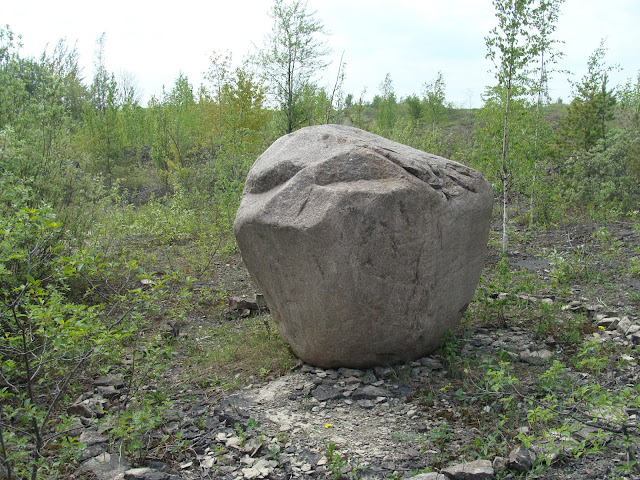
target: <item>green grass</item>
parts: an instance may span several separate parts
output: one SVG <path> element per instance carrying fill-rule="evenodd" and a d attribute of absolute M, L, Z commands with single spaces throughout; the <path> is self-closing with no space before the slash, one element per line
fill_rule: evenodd
<path fill-rule="evenodd" d="M 189 382 L 196 383 L 203 382 L 205 386 L 219 386 L 229 389 L 240 386 L 251 378 L 258 379 L 272 378 L 283 374 L 290 370 L 297 362 L 286 343 L 282 340 L 271 319 L 265 315 L 258 317 L 253 317 L 238 323 L 222 325 L 198 331 L 196 337 L 185 339 L 180 348 L 184 355 L 186 378 Z"/>

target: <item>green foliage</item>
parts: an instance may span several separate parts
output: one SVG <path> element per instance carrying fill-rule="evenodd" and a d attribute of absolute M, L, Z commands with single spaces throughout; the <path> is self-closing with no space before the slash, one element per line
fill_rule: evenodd
<path fill-rule="evenodd" d="M 445 102 L 446 98 L 445 93 L 445 87 L 446 87 L 442 72 L 439 71 L 436 78 L 433 81 L 425 83 L 423 87 L 423 101 L 425 112 L 426 122 L 431 125 L 431 133 L 434 134 L 445 113 L 447 107 Z"/>
<path fill-rule="evenodd" d="M 49 458 L 48 452 L 60 450 L 72 455 L 78 443 L 62 434 L 69 428 L 69 420 L 59 414 L 68 400 L 68 394 L 77 387 L 79 374 L 99 359 L 109 358 L 122 347 L 122 343 L 143 325 L 141 313 L 148 315 L 156 308 L 171 312 L 168 303 L 174 303 L 179 294 L 166 292 L 168 279 L 146 282 L 147 289 L 140 288 L 140 270 L 134 261 L 124 264 L 105 261 L 99 253 L 69 248 L 64 229 L 51 208 L 45 205 L 37 206 L 32 189 L 5 173 L 0 179 L 2 196 L 0 203 L 0 326 L 2 337 L 0 344 L 0 361 L 3 384 L 1 388 L 0 431 L 5 469 L 18 478 L 29 475 L 35 479 L 43 471 L 51 478 L 70 466 Z"/>
<path fill-rule="evenodd" d="M 495 159 L 500 157 L 502 148 L 502 135 L 504 127 L 504 90 L 495 89 L 492 96 L 487 98 L 484 106 L 479 113 L 474 133 L 476 144 L 472 165 L 485 174 L 494 187 L 495 192 L 500 192 L 503 175 L 506 175 L 508 189 L 515 196 L 521 196 L 528 193 L 534 166 L 537 159 L 534 155 L 535 149 L 535 111 L 525 99 L 511 99 L 510 106 L 510 122 L 507 129 L 510 145 L 509 155 L 506 160 L 506 171 L 503 171 L 501 164 L 497 163 Z"/>
<path fill-rule="evenodd" d="M 514 172 L 529 172 L 532 166 L 535 173 L 538 152 L 540 116 L 536 115 L 533 129 L 528 134 L 521 119 L 514 118 L 514 102 L 533 92 L 537 92 L 539 106 L 541 90 L 546 79 L 544 62 L 540 67 L 541 71 L 540 81 L 536 85 L 529 76 L 530 63 L 551 46 L 552 42 L 549 37 L 555 28 L 554 23 L 558 18 L 553 13 L 559 2 L 542 2 L 537 7 L 533 0 L 494 0 L 493 4 L 496 11 L 496 17 L 498 24 L 485 39 L 488 52 L 486 56 L 494 62 L 497 85 L 489 91 L 489 100 L 494 99 L 497 112 L 496 118 L 502 132 L 495 137 L 501 140 L 500 155 L 490 157 L 495 164 L 501 186 L 502 208 L 502 251 L 506 253 L 508 246 L 508 205 L 513 194 Z M 533 139 L 533 145 L 521 149 L 514 148 L 521 139 Z M 541 12 L 548 9 L 552 11 L 550 15 Z M 528 174 L 526 179 L 535 178 L 535 175 Z M 533 204 L 533 190 L 530 196 Z"/>
<path fill-rule="evenodd" d="M 568 256 L 553 250 L 549 253 L 549 262 L 552 268 L 550 272 L 550 276 L 554 282 L 556 286 L 561 288 L 567 286 L 580 280 L 589 280 L 593 275 L 592 265 L 593 261 L 589 252 L 585 246 L 578 246 Z"/>
<path fill-rule="evenodd" d="M 608 73 L 617 67 L 605 65 L 604 59 L 607 51 L 602 40 L 598 48 L 593 52 L 588 61 L 588 71 L 581 81 L 574 83 L 575 99 L 571 102 L 566 120 L 565 133 L 564 139 L 568 145 L 588 151 L 600 140 L 606 146 L 607 122 L 613 119 L 613 109 L 616 103 L 616 94 L 607 88 L 608 78 Z"/>
<path fill-rule="evenodd" d="M 327 467 L 331 474 L 332 478 L 337 480 L 341 479 L 343 476 L 342 470 L 347 466 L 349 462 L 346 457 L 341 455 L 336 451 L 336 447 L 335 443 L 331 442 L 327 444 L 325 455 L 327 462 Z"/>
<path fill-rule="evenodd" d="M 580 374 L 556 360 L 538 375 L 539 382 L 529 383 L 526 392 L 520 391 L 520 375 L 527 375 L 526 371 L 517 372 L 514 365 L 507 361 L 485 358 L 481 364 L 467 367 L 466 394 L 481 394 L 485 399 L 483 404 L 493 405 L 497 413 L 495 423 L 486 418 L 486 429 L 497 428 L 486 438 L 477 438 L 463 449 L 472 454 L 473 458 L 484 457 L 509 448 L 509 437 L 530 449 L 534 445 L 539 456 L 533 472 L 541 472 L 559 459 L 568 457 L 575 458 L 602 453 L 603 448 L 621 447 L 632 455 L 637 446 L 638 436 L 636 426 L 630 428 L 630 422 L 625 412 L 629 402 L 637 393 L 637 388 L 625 388 L 620 391 L 611 391 L 601 383 L 607 376 L 604 366 L 609 360 L 609 355 L 600 342 L 588 341 L 583 343 L 572 358 L 572 365 L 590 374 Z M 627 462 L 625 468 L 633 472 L 633 462 Z M 520 409 L 525 406 L 525 417 L 520 419 Z M 527 421 L 528 428 L 522 429 L 522 421 Z"/>
<path fill-rule="evenodd" d="M 629 260 L 629 268 L 628 270 L 630 275 L 636 278 L 640 278 L 640 256 L 635 256 L 637 257 L 631 257 Z"/>
<path fill-rule="evenodd" d="M 438 355 L 449 365 L 453 364 L 453 362 L 456 358 L 458 354 L 458 340 L 454 334 L 452 330 L 447 330 L 441 342 L 441 344 L 438 350 Z"/>
<path fill-rule="evenodd" d="M 2 438 L 2 455 L 6 469 L 19 477 L 29 474 L 34 478 L 39 469 L 49 469 L 43 455 L 44 448 L 62 441 L 59 435 L 64 424 L 63 419 L 51 415 L 66 391 L 73 376 L 89 357 L 100 352 L 108 342 L 120 340 L 121 334 L 112 326 L 99 321 L 100 308 L 71 303 L 66 297 L 67 285 L 77 274 L 61 254 L 64 248 L 61 224 L 56 222 L 54 213 L 47 207 L 33 208 L 27 205 L 34 203 L 31 190 L 5 174 L 1 179 L 2 193 L 0 224 L 0 324 L 2 335 L 0 357 L 3 385 L 0 391 L 3 400 L 0 412 L 0 434 Z M 47 402 L 39 400 L 44 393 Z"/>
<path fill-rule="evenodd" d="M 622 111 L 622 117 L 625 128 L 636 129 L 640 126 L 640 70 L 636 76 L 636 80 L 635 85 L 630 78 L 625 85 L 621 89 L 619 93 L 620 99 L 620 104 Z"/>
<path fill-rule="evenodd" d="M 151 442 L 151 432 L 156 428 L 164 423 L 162 414 L 169 404 L 162 404 L 158 405 L 148 400 L 144 400 L 132 403 L 130 408 L 114 416 L 110 422 L 111 428 L 109 432 L 113 442 L 119 444 L 122 448 L 117 450 L 127 454 L 128 457 L 139 458 L 143 456 L 148 449 Z"/>
<path fill-rule="evenodd" d="M 271 92 L 282 116 L 278 133 L 289 133 L 304 125 L 306 116 L 303 105 L 304 98 L 310 88 L 315 88 L 314 77 L 328 65 L 324 60 L 329 51 L 318 38 L 325 34 L 323 24 L 314 17 L 314 13 L 307 11 L 307 3 L 300 0 L 293 0 L 289 3 L 282 0 L 275 0 L 269 13 L 273 20 L 272 33 L 266 37 L 263 49 L 257 52 L 254 62 L 261 70 L 268 83 Z"/>
<path fill-rule="evenodd" d="M 170 363 L 175 353 L 171 346 L 164 344 L 161 337 L 157 336 L 141 347 L 139 351 L 134 351 L 132 361 L 129 367 L 127 395 L 123 400 L 120 408 L 106 416 L 102 421 L 109 432 L 110 442 L 115 450 L 125 452 L 129 457 L 140 458 L 146 455 L 156 455 L 160 458 L 170 459 L 181 455 L 187 447 L 187 441 L 181 437 L 179 433 L 158 435 L 156 430 L 166 422 L 165 412 L 173 405 L 166 393 L 167 386 L 161 386 L 163 375 L 170 367 Z M 150 383 L 159 386 L 155 389 L 145 388 Z"/>
<path fill-rule="evenodd" d="M 446 445 L 449 441 L 453 439 L 453 433 L 451 428 L 447 423 L 435 426 L 429 432 L 428 436 L 429 440 L 435 444 L 441 452 L 444 451 Z"/>
<path fill-rule="evenodd" d="M 375 111 L 375 132 L 382 136 L 389 138 L 395 127 L 397 119 L 397 103 L 392 80 L 390 74 L 387 74 L 384 80 L 379 87 L 382 95 L 374 98 L 373 104 Z"/>
<path fill-rule="evenodd" d="M 186 344 L 190 351 L 186 361 L 192 378 L 206 386 L 217 386 L 230 390 L 241 384 L 249 375 L 253 374 L 263 377 L 282 374 L 290 370 L 295 365 L 295 359 L 288 347 L 266 318 L 249 318 L 241 325 L 222 325 L 211 329 L 202 337 L 214 339 L 212 343 L 196 342 Z"/>
<path fill-rule="evenodd" d="M 587 152 L 582 152 L 570 157 L 563 167 L 562 183 L 564 187 L 562 195 L 567 203 L 571 205 L 580 205 L 583 210 L 594 212 L 600 211 L 617 212 L 628 214 L 637 209 L 638 201 L 640 197 L 640 183 L 636 168 L 637 158 L 637 144 L 638 136 L 637 132 L 627 131 L 619 131 L 613 133 L 609 138 L 609 145 L 606 149 L 604 142 L 598 142 Z"/>
<path fill-rule="evenodd" d="M 463 448 L 471 458 L 490 459 L 494 458 L 497 456 L 505 456 L 505 446 L 502 440 L 501 433 L 498 429 L 481 437 L 475 437 L 472 444 Z"/>

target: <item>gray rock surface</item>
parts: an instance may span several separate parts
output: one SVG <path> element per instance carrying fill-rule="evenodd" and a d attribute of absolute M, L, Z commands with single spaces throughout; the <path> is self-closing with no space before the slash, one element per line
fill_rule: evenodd
<path fill-rule="evenodd" d="M 430 472 L 430 473 L 419 474 L 413 477 L 410 477 L 414 480 L 447 480 L 446 476 L 442 474 L 434 472 Z"/>
<path fill-rule="evenodd" d="M 163 472 L 144 467 L 145 468 L 134 468 L 129 470 L 125 472 L 124 476 L 124 480 L 168 480 L 170 476 Z"/>
<path fill-rule="evenodd" d="M 130 465 L 126 459 L 117 455 L 112 455 L 108 453 L 103 453 L 98 456 L 85 461 L 78 470 L 77 474 L 91 474 L 98 480 L 122 480 L 126 471 L 130 469 Z"/>
<path fill-rule="evenodd" d="M 533 451 L 521 446 L 510 452 L 508 465 L 512 469 L 516 471 L 521 473 L 525 473 L 529 471 L 533 468 L 534 463 L 536 459 L 536 455 Z"/>
<path fill-rule="evenodd" d="M 234 229 L 245 264 L 263 294 L 280 331 L 298 357 L 312 365 L 327 367 L 363 367 L 417 359 L 437 349 L 446 330 L 454 328 L 473 296 L 484 261 L 490 223 L 493 195 L 489 183 L 476 171 L 447 159 L 431 155 L 352 127 L 326 125 L 305 128 L 279 139 L 255 162 L 248 176 Z"/>
<path fill-rule="evenodd" d="M 492 462 L 488 460 L 477 460 L 472 462 L 457 464 L 448 467 L 442 470 L 442 473 L 448 478 L 456 480 L 494 480 L 494 472 Z"/>

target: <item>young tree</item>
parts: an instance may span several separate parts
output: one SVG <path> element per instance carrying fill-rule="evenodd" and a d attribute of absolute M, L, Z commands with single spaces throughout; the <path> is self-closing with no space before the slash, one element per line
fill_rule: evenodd
<path fill-rule="evenodd" d="M 210 63 L 209 68 L 205 75 L 208 85 L 202 92 L 204 94 L 199 103 L 202 108 L 207 132 L 203 132 L 203 137 L 208 139 L 210 143 L 209 147 L 212 153 L 223 148 L 225 130 L 223 126 L 223 122 L 226 114 L 225 109 L 226 104 L 224 90 L 228 84 L 231 74 L 232 54 L 228 51 L 224 53 L 215 51 L 210 56 Z"/>
<path fill-rule="evenodd" d="M 343 95 L 342 88 L 344 81 L 346 64 L 344 61 L 344 51 L 343 53 L 338 66 L 338 70 L 334 84 L 329 97 L 329 101 L 326 110 L 325 123 L 328 124 L 336 121 L 338 114 L 343 107 L 342 96 Z"/>
<path fill-rule="evenodd" d="M 77 52 L 75 48 L 69 48 L 63 39 L 58 42 L 51 53 L 44 51 L 38 60 L 31 58 L 21 58 L 18 53 L 21 46 L 8 26 L 6 30 L 0 28 L 0 129 L 4 137 L 16 145 L 16 151 L 0 170 L 10 170 L 18 177 L 28 179 L 28 184 L 52 205 L 59 207 L 72 190 L 67 182 L 70 178 L 66 173 L 73 135 L 78 127 L 78 112 L 82 105 L 86 91 L 80 83 Z"/>
<path fill-rule="evenodd" d="M 136 105 L 140 104 L 141 98 L 141 92 L 138 80 L 133 73 L 125 70 L 121 70 L 118 76 L 118 103 L 122 105 L 128 104 L 131 105 Z"/>
<path fill-rule="evenodd" d="M 174 173 L 178 170 L 189 165 L 192 160 L 192 155 L 197 144 L 197 129 L 196 104 L 192 87 L 184 73 L 180 73 L 169 93 L 163 92 L 163 101 L 153 104 L 152 111 L 155 124 L 156 138 L 152 151 L 152 155 L 156 163 L 165 174 Z"/>
<path fill-rule="evenodd" d="M 445 100 L 445 88 L 446 88 L 442 73 L 440 70 L 433 81 L 424 84 L 423 89 L 423 95 L 426 112 L 431 125 L 432 134 L 435 134 L 438 123 L 441 119 L 446 109 Z"/>
<path fill-rule="evenodd" d="M 543 131 L 545 126 L 541 111 L 542 105 L 549 102 L 548 85 L 549 74 L 553 71 L 549 66 L 556 64 L 559 58 L 564 54 L 554 49 L 554 45 L 559 42 L 551 37 L 555 31 L 560 9 L 565 0 L 541 0 L 533 12 L 533 25 L 534 29 L 532 39 L 537 49 L 539 76 L 534 85 L 534 93 L 536 97 L 536 123 L 534 149 L 535 148 L 533 171 L 530 193 L 530 225 L 534 224 L 534 198 L 536 194 L 537 170 L 540 163 Z"/>
<path fill-rule="evenodd" d="M 96 42 L 97 47 L 94 60 L 94 75 L 90 90 L 91 96 L 91 101 L 92 105 L 98 114 L 101 115 L 107 110 L 107 100 L 109 95 L 109 91 L 115 81 L 109 73 L 106 68 L 105 50 L 106 34 L 103 32 Z"/>
<path fill-rule="evenodd" d="M 23 78 L 23 71 L 22 66 L 24 64 L 19 55 L 19 50 L 21 46 L 20 37 L 15 35 L 13 31 L 8 26 L 5 28 L 0 27 L 0 128 L 4 128 L 8 125 L 16 128 L 15 122 L 20 119 L 20 113 L 23 111 L 24 105 L 28 98 L 28 94 L 26 82 Z"/>
<path fill-rule="evenodd" d="M 221 54 L 217 52 L 211 55 L 211 64 L 206 76 L 208 84 L 201 89 L 198 107 L 200 114 L 202 149 L 208 152 L 208 160 L 205 165 L 207 176 L 207 190 L 215 193 L 217 203 L 226 220 L 226 225 L 231 228 L 239 202 L 247 173 L 252 163 L 264 148 L 264 131 L 269 119 L 269 112 L 264 108 L 265 96 L 265 86 L 258 81 L 246 62 L 233 70 L 231 53 Z"/>
<path fill-rule="evenodd" d="M 508 168 L 504 171 L 500 162 L 496 162 L 496 158 L 500 158 L 502 151 L 502 138 L 504 134 L 504 115 L 503 92 L 497 91 L 485 98 L 484 106 L 475 114 L 472 166 L 483 172 L 498 191 L 503 183 L 503 175 L 507 175 L 506 182 L 508 186 L 510 198 L 523 197 L 529 194 L 530 182 L 535 162 L 535 132 L 536 126 L 535 109 L 527 97 L 512 98 L 510 104 L 510 119 L 508 125 L 507 137 L 509 142 Z"/>
<path fill-rule="evenodd" d="M 365 117 L 365 108 L 367 105 L 364 98 L 367 91 L 366 87 L 364 87 L 358 99 L 354 104 L 354 98 L 353 94 L 348 94 L 345 100 L 346 112 L 346 117 L 355 127 L 367 130 L 370 128 L 370 120 Z"/>
<path fill-rule="evenodd" d="M 375 122 L 377 133 L 388 138 L 390 138 L 397 119 L 397 101 L 394 90 L 393 82 L 390 73 L 387 73 L 384 80 L 379 87 L 382 95 L 374 97 L 374 106 L 377 107 L 375 113 Z"/>
<path fill-rule="evenodd" d="M 409 95 L 405 100 L 406 105 L 409 118 L 413 124 L 418 125 L 423 117 L 424 115 L 424 111 L 422 103 L 419 98 L 415 95 Z"/>
<path fill-rule="evenodd" d="M 623 125 L 626 128 L 640 130 L 640 69 L 636 75 L 635 85 L 630 78 L 620 92 L 620 105 L 623 113 L 622 117 Z"/>
<path fill-rule="evenodd" d="M 117 134 L 118 98 L 117 84 L 114 75 L 109 73 L 106 67 L 105 54 L 105 34 L 103 33 L 96 42 L 97 46 L 94 62 L 94 75 L 90 90 L 90 106 L 85 107 L 84 118 L 84 127 L 86 132 L 89 149 L 93 155 L 97 172 L 105 175 L 107 187 L 111 188 L 113 181 L 114 168 L 118 163 L 122 151 L 119 138 Z"/>
<path fill-rule="evenodd" d="M 270 92 L 284 118 L 284 133 L 290 133 L 305 123 L 306 117 L 301 105 L 304 94 L 309 91 L 310 86 L 315 86 L 314 77 L 329 64 L 324 60 L 329 52 L 318 37 L 326 34 L 323 24 L 315 18 L 315 12 L 307 12 L 307 3 L 300 0 L 292 0 L 289 4 L 282 0 L 275 0 L 270 12 L 273 22 L 272 33 L 266 37 L 263 49 L 257 52 L 254 61 L 261 70 L 268 83 Z"/>
<path fill-rule="evenodd" d="M 42 132 L 41 137 L 42 151 L 44 159 L 51 160 L 56 156 L 56 143 L 65 143 L 70 132 L 76 130 L 80 124 L 82 109 L 87 99 L 87 90 L 82 83 L 78 52 L 76 47 L 68 48 L 65 39 L 60 39 L 50 55 L 45 51 L 40 58 L 41 74 L 37 96 L 37 100 L 40 105 L 39 122 Z M 58 158 L 55 166 L 59 168 L 60 159 Z"/>
<path fill-rule="evenodd" d="M 503 207 L 502 238 L 502 250 L 506 253 L 508 245 L 508 216 L 510 163 L 509 162 L 509 141 L 510 105 L 512 98 L 526 94 L 529 83 L 526 70 L 529 63 L 536 53 L 535 46 L 531 39 L 530 26 L 530 20 L 532 16 L 534 0 L 493 0 L 498 26 L 491 30 L 490 35 L 484 38 L 488 49 L 487 57 L 495 64 L 495 76 L 498 83 L 494 92 L 499 93 L 503 108 L 502 123 L 502 144 L 500 162 Z"/>
<path fill-rule="evenodd" d="M 635 85 L 630 78 L 623 88 L 620 95 L 621 114 L 622 126 L 625 132 L 630 139 L 629 144 L 630 155 L 629 156 L 629 169 L 635 176 L 636 180 L 640 183 L 640 71 L 638 71 L 636 76 Z"/>
<path fill-rule="evenodd" d="M 208 147 L 215 156 L 241 150 L 254 153 L 262 141 L 259 134 L 267 122 L 267 112 L 264 106 L 266 92 L 263 84 L 259 82 L 246 62 L 232 70 L 232 55 L 228 52 L 224 54 L 215 51 L 210 58 L 211 64 L 205 76 L 208 84 L 201 92 L 200 106 L 204 130 L 201 135 L 203 139 L 203 147 Z"/>
<path fill-rule="evenodd" d="M 590 150 L 599 140 L 606 142 L 606 132 L 607 122 L 613 118 L 613 110 L 616 103 L 616 96 L 614 91 L 607 88 L 609 72 L 618 67 L 606 65 L 605 60 L 606 50 L 603 39 L 588 59 L 588 70 L 580 82 L 573 82 L 575 99 L 570 104 L 565 126 L 565 132 L 570 142 L 586 151 Z"/>

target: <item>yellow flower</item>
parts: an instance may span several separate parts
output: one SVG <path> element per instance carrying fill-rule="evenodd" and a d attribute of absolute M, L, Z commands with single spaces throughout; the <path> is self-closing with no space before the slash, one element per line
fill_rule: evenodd
<path fill-rule="evenodd" d="M 605 327 L 601 325 L 597 327 L 600 329 L 603 330 L 605 329 Z"/>
<path fill-rule="evenodd" d="M 333 425 L 331 423 L 327 423 L 325 426 L 326 429 L 327 427 L 327 429 L 332 427 Z"/>

